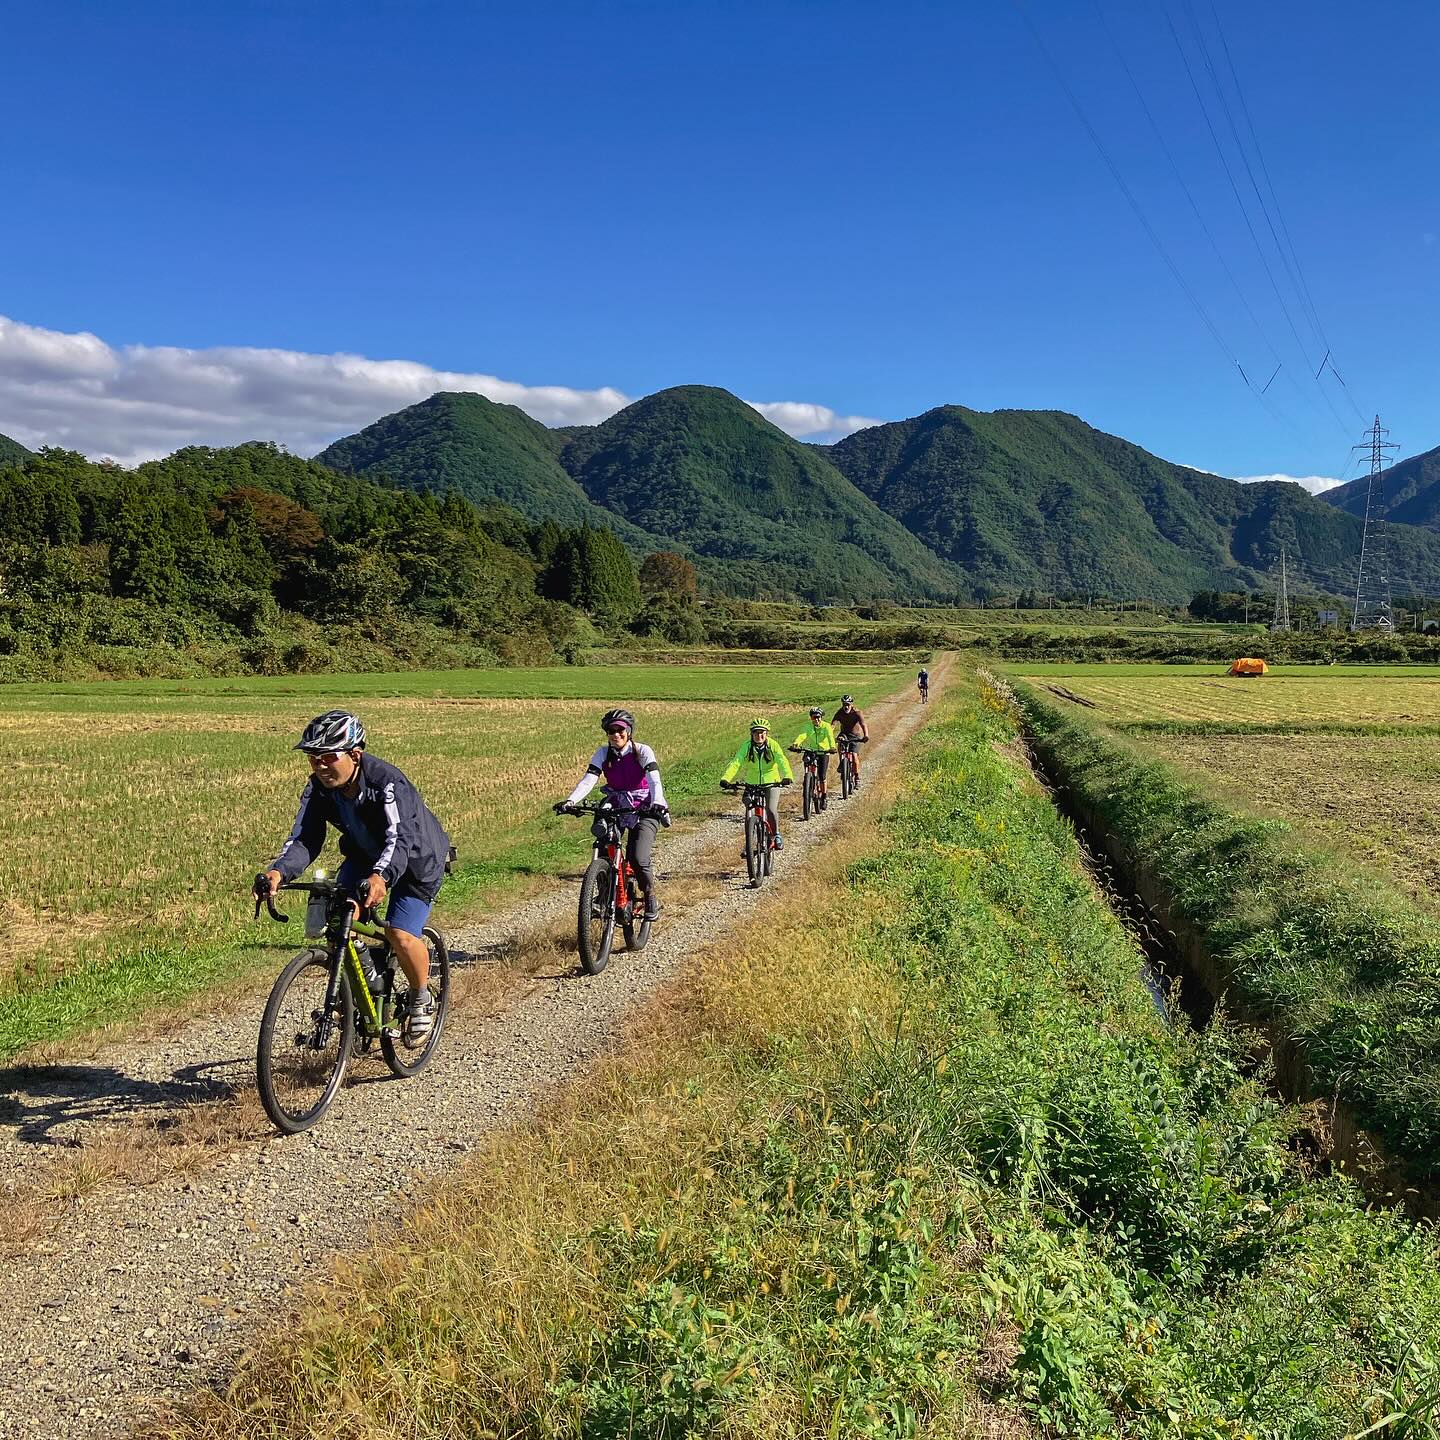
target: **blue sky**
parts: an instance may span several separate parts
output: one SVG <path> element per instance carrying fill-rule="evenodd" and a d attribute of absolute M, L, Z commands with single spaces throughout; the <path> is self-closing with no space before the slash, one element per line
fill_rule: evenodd
<path fill-rule="evenodd" d="M 184 411 L 214 440 L 286 428 L 283 357 L 270 387 L 230 383 L 232 408 L 264 392 L 253 414 L 207 416 L 220 399 L 171 406 L 146 386 L 195 384 L 183 352 L 248 347 L 318 358 L 336 353 L 629 398 L 672 384 L 704 380 L 758 402 L 803 401 L 852 417 L 901 418 L 940 403 L 1063 408 L 1173 459 L 1231 474 L 1337 475 L 1365 416 L 1379 410 L 1405 455 L 1440 444 L 1435 336 L 1440 315 L 1440 116 L 1432 89 L 1440 6 L 1392 3 L 1359 17 L 1351 4 L 1182 0 L 1024 0 L 1034 25 L 1223 344 L 1210 335 L 1107 171 L 1015 4 L 972 4 L 157 4 L 9 4 L 6 82 L 0 89 L 7 223 L 0 227 L 0 310 L 24 344 L 0 364 L 0 430 L 94 446 L 104 415 L 67 416 L 66 389 L 87 393 L 34 335 L 95 335 L 112 360 L 86 355 L 115 425 L 111 454 L 151 453 L 184 436 Z M 1204 90 L 1290 315 L 1286 319 L 1227 181 L 1165 18 L 1169 13 L 1208 87 L 1191 22 L 1205 35 L 1241 135 L 1249 139 L 1219 43 L 1223 33 L 1318 319 L 1351 392 L 1310 377 L 1324 349 L 1272 243 L 1212 91 Z M 1204 236 L 1111 46 L 1117 39 L 1220 251 Z M 300 442 L 396 405 L 362 385 L 352 407 L 316 414 Z M 1274 367 L 1284 362 L 1265 409 L 1240 381 L 1232 356 L 1262 385 Z M 164 347 L 172 362 L 136 376 L 133 347 Z"/>

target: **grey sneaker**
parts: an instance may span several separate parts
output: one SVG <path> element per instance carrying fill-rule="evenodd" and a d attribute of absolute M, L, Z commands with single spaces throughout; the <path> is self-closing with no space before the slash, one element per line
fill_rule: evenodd
<path fill-rule="evenodd" d="M 645 922 L 653 922 L 659 918 L 662 908 L 658 899 L 652 895 L 647 897 L 643 917 Z"/>
<path fill-rule="evenodd" d="M 434 1025 L 436 1008 L 435 999 L 428 987 L 410 999 L 404 1037 L 405 1046 L 412 1049 L 422 1048 L 429 1037 Z"/>

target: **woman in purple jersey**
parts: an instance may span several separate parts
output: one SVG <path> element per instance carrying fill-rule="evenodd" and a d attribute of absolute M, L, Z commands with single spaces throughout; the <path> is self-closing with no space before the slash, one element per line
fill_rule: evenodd
<path fill-rule="evenodd" d="M 624 708 L 607 711 L 600 721 L 608 740 L 592 756 L 587 771 L 568 797 L 554 807 L 557 813 L 585 798 L 602 779 L 604 792 L 620 814 L 620 825 L 627 830 L 627 858 L 638 878 L 645 898 L 644 919 L 653 921 L 661 914 L 652 871 L 652 854 L 655 835 L 662 824 L 668 826 L 669 816 L 657 759 L 649 746 L 633 741 L 634 719 L 630 712 Z"/>

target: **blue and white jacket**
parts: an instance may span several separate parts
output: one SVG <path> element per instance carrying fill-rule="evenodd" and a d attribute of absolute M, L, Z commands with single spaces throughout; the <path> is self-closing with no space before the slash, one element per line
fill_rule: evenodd
<path fill-rule="evenodd" d="M 439 891 L 450 846 L 449 837 L 431 811 L 427 808 L 417 787 L 396 767 L 368 753 L 361 752 L 359 791 L 349 805 L 365 834 L 351 835 L 335 793 L 311 779 L 303 789 L 293 830 L 271 866 L 288 882 L 310 866 L 325 844 L 327 824 L 340 831 L 341 854 L 381 876 L 390 888 L 404 874 L 421 893 L 432 898 Z"/>

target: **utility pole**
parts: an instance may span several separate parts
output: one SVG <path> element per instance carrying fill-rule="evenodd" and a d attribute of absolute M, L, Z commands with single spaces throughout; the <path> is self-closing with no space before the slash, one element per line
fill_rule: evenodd
<path fill-rule="evenodd" d="M 1288 588 L 1287 559 L 1285 547 L 1282 543 L 1281 552 L 1280 577 L 1274 612 L 1270 628 L 1272 632 L 1287 632 L 1291 630 L 1291 621 L 1289 605 Z"/>
<path fill-rule="evenodd" d="M 1370 467 L 1351 630 L 1356 631 L 1365 628 L 1393 629 L 1390 582 L 1383 510 L 1383 472 L 1386 461 L 1386 452 L 1398 449 L 1398 445 L 1385 439 L 1390 432 L 1382 427 L 1377 414 L 1373 425 L 1366 433 L 1365 443 L 1356 449 L 1368 448 L 1370 452 Z"/>

